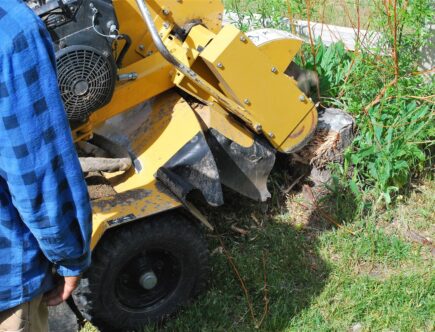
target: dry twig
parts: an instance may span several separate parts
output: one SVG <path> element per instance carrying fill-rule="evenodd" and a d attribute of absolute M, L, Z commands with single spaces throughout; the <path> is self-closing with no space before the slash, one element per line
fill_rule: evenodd
<path fill-rule="evenodd" d="M 303 190 L 304 195 L 305 197 L 314 208 L 317 213 L 324 219 L 331 223 L 337 227 L 343 229 L 347 232 L 352 235 L 356 234 L 350 230 L 339 223 L 328 213 L 320 206 L 319 205 L 315 196 L 311 189 L 308 185 L 304 185 Z M 306 208 L 309 208 L 301 203 L 297 203 Z"/>
<path fill-rule="evenodd" d="M 386 85 L 384 87 L 380 92 L 373 100 L 373 101 L 368 104 L 363 110 L 365 114 L 368 114 L 369 109 L 376 105 L 381 101 L 388 89 L 389 88 L 397 84 L 398 80 L 396 77 L 393 80 Z"/>
<path fill-rule="evenodd" d="M 266 257 L 264 253 L 264 251 L 262 257 L 264 276 L 264 294 L 263 298 L 264 304 L 264 311 L 262 316 L 260 320 L 256 325 L 256 328 L 259 329 L 262 325 L 269 312 L 269 304 L 270 300 L 269 299 L 269 295 L 267 279 L 266 268 Z"/>
<path fill-rule="evenodd" d="M 264 301 L 264 311 L 262 316 L 260 320 L 258 321 L 255 314 L 252 301 L 244 280 L 240 273 L 234 260 L 227 249 L 221 236 L 215 228 L 217 237 L 219 241 L 223 252 L 229 264 L 237 278 L 242 289 L 247 303 L 249 312 L 256 329 L 259 329 L 263 323 L 269 311 L 269 294 L 267 282 L 266 267 L 266 261 L 264 251 L 263 254 L 264 283 L 263 291 L 264 293 L 263 297 Z"/>
<path fill-rule="evenodd" d="M 234 225 L 230 225 L 232 226 L 230 227 L 233 231 L 242 235 L 242 236 L 246 236 L 249 232 L 246 230 L 241 228 Z"/>
<path fill-rule="evenodd" d="M 287 194 L 303 179 L 306 175 L 307 174 L 303 174 L 295 180 L 287 189 L 282 190 L 282 193 Z"/>

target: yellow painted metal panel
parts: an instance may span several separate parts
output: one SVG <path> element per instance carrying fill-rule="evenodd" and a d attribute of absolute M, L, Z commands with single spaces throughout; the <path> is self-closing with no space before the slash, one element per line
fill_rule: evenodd
<path fill-rule="evenodd" d="M 166 20 L 172 22 L 181 27 L 182 27 L 186 24 L 195 20 L 201 20 L 204 25 L 210 30 L 217 33 L 222 27 L 222 20 L 224 8 L 221 0 L 183 0 L 179 1 L 175 0 L 150 0 L 149 2 L 152 10 L 162 13 L 167 12 L 167 15 L 163 15 Z"/>
<path fill-rule="evenodd" d="M 201 57 L 220 81 L 223 91 L 246 109 L 246 116 L 253 124 L 255 129 L 260 128 L 274 147 L 283 152 L 289 152 L 281 148 L 288 138 L 296 129 L 303 119 L 315 108 L 313 103 L 300 91 L 294 81 L 282 73 L 273 71 L 273 66 L 268 57 L 259 50 L 244 34 L 234 27 L 230 25 L 223 28 L 201 54 Z M 286 149 L 290 148 L 285 144 Z"/>
<path fill-rule="evenodd" d="M 102 128 L 95 131 L 108 137 L 122 133 L 122 139 L 136 157 L 135 164 L 140 166 L 140 170 L 117 174 L 107 174 L 106 176 L 118 193 L 144 186 L 154 181 L 157 170 L 162 166 L 202 130 L 201 126 L 194 112 L 183 98 L 173 91 L 169 91 L 157 97 L 149 103 L 139 108 L 113 118 Z"/>
<path fill-rule="evenodd" d="M 202 26 L 198 25 L 198 26 L 193 27 L 182 46 L 183 49 L 190 50 L 191 59 L 187 62 L 192 70 L 205 80 L 212 86 L 218 90 L 221 91 L 219 87 L 219 82 L 201 58 L 199 57 L 200 53 L 198 50 L 203 50 L 216 35 L 211 31 Z M 175 73 L 173 80 L 174 84 L 188 93 L 196 96 L 200 100 L 213 102 L 214 100 L 211 96 L 200 88 L 183 74 L 178 69 Z"/>
<path fill-rule="evenodd" d="M 126 55 L 124 61 L 124 65 L 129 65 L 143 58 L 139 53 L 135 51 L 144 40 L 148 37 L 148 45 L 152 44 L 151 38 L 137 6 L 134 0 L 113 0 L 113 4 L 119 24 L 120 33 L 130 36 L 132 43 L 130 49 Z"/>
<path fill-rule="evenodd" d="M 318 121 L 318 114 L 315 108 L 313 110 L 306 115 L 306 116 L 299 124 L 296 128 L 287 138 L 280 146 L 279 150 L 287 153 L 294 152 L 304 147 L 312 137 L 312 135 L 316 129 Z"/>
<path fill-rule="evenodd" d="M 109 227 L 111 222 L 116 225 L 118 220 L 123 218 L 138 219 L 181 206 L 180 202 L 170 194 L 163 191 L 158 187 L 155 177 L 157 170 L 173 157 L 178 151 L 202 130 L 201 126 L 195 114 L 186 101 L 175 92 L 170 91 L 159 96 L 140 108 L 119 115 L 100 128 L 96 129 L 97 132 L 108 137 L 112 135 L 123 134 L 123 140 L 136 157 L 135 162 L 136 169 L 125 173 L 105 174 L 106 178 L 110 181 L 117 193 L 114 197 L 103 198 L 93 202 L 94 230 L 92 241 L 94 246 Z"/>
<path fill-rule="evenodd" d="M 254 138 L 252 133 L 240 124 L 234 120 L 232 115 L 227 112 L 217 104 L 213 104 L 209 106 L 205 105 L 198 105 L 192 109 L 194 110 L 202 120 L 205 127 L 205 130 L 211 128 L 216 129 L 219 133 L 243 147 L 247 148 L 251 147 L 254 142 Z"/>
<path fill-rule="evenodd" d="M 171 79 L 173 68 L 159 53 L 139 61 L 121 70 L 119 74 L 130 73 L 136 73 L 138 76 L 136 80 L 125 82 L 118 82 L 113 96 L 111 102 L 91 115 L 91 123 L 95 126 L 120 113 L 127 111 L 133 107 L 173 87 Z"/>
<path fill-rule="evenodd" d="M 277 70 L 283 72 L 294 58 L 299 51 L 302 45 L 302 40 L 282 39 L 265 43 L 258 47 L 269 59 L 273 66 L 277 68 Z"/>
<path fill-rule="evenodd" d="M 94 248 L 105 232 L 110 228 L 132 221 L 153 215 L 176 208 L 181 207 L 181 203 L 170 195 L 159 189 L 155 180 L 145 186 L 110 197 L 103 198 L 92 202 L 93 214 L 93 232 L 92 236 L 91 247 Z"/>
<path fill-rule="evenodd" d="M 196 25 L 198 26 L 193 27 L 189 33 L 184 43 L 184 46 L 189 48 L 192 49 L 196 50 L 205 48 L 211 40 L 215 37 L 215 33 L 201 25 Z"/>
<path fill-rule="evenodd" d="M 223 4 L 218 0 L 185 0 L 181 1 L 171 0 L 148 0 L 150 12 L 155 17 L 154 21 L 158 30 L 164 29 L 164 23 L 181 27 L 194 20 L 200 20 L 210 30 L 217 33 L 222 27 Z M 155 52 L 155 48 L 150 35 L 145 25 L 141 16 L 135 0 L 112 0 L 118 20 L 120 23 L 120 32 L 129 35 L 133 42 L 131 48 L 127 54 L 124 61 L 125 65 L 129 65 L 137 61 L 151 51 Z"/>

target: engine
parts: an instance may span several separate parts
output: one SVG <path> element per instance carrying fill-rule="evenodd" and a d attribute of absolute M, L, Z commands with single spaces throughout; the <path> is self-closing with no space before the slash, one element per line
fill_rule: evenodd
<path fill-rule="evenodd" d="M 56 56 L 59 87 L 69 121 L 86 121 L 93 112 L 110 102 L 114 91 L 117 69 L 112 49 L 113 42 L 119 37 L 117 31 L 118 24 L 112 2 L 107 0 L 27 0 L 27 4 L 44 22 L 53 40 Z"/>

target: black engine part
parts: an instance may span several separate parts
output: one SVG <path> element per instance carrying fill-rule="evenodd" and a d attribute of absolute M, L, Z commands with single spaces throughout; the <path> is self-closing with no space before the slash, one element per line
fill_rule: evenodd
<path fill-rule="evenodd" d="M 69 119 L 75 121 L 87 119 L 92 112 L 107 104 L 110 100 L 113 93 L 115 82 L 115 75 L 113 59 L 105 57 L 102 53 L 93 47 L 79 45 L 64 48 L 56 53 L 56 58 L 58 73 L 58 81 L 66 112 Z"/>
<path fill-rule="evenodd" d="M 110 102 L 114 91 L 116 79 L 116 64 L 112 50 L 113 41 L 117 38 L 118 24 L 114 9 L 111 0 L 28 0 L 27 3 L 45 24 L 53 40 L 56 56 L 59 86 L 67 115 L 70 121 L 86 121 L 93 112 Z"/>

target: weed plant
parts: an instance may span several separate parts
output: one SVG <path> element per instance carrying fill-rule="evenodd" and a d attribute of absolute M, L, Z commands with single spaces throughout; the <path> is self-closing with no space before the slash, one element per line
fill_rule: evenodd
<path fill-rule="evenodd" d="M 399 194 L 409 188 L 412 178 L 432 170 L 432 161 L 435 131 L 434 120 L 434 86 L 433 71 L 424 75 L 419 69 L 420 51 L 430 40 L 429 24 L 434 22 L 434 8 L 431 0 L 396 0 L 356 1 L 335 1 L 335 18 L 341 22 L 340 14 L 346 16 L 348 24 L 358 32 L 367 28 L 380 32 L 382 36 L 377 45 L 367 44 L 367 35 L 358 33 L 356 50 L 351 52 L 346 50 L 343 43 L 337 43 L 327 47 L 319 40 L 310 39 L 295 61 L 306 68 L 317 71 L 320 77 L 321 104 L 343 109 L 355 117 L 358 130 L 354 143 L 346 153 L 344 167 L 338 167 L 335 173 L 342 183 L 356 194 L 366 192 L 380 206 L 389 205 Z M 247 30 L 249 25 L 292 29 L 283 18 L 290 15 L 290 23 L 294 17 L 334 23 L 334 15 L 325 5 L 329 1 L 292 1 L 276 0 L 270 1 L 230 0 L 227 4 L 230 11 L 238 13 L 239 27 Z"/>

